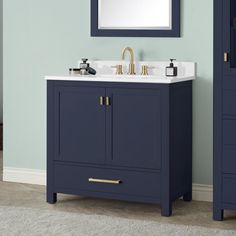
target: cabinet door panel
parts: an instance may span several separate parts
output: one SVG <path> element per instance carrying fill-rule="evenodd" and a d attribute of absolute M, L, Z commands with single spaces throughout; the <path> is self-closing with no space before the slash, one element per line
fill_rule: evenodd
<path fill-rule="evenodd" d="M 222 199 L 224 203 L 235 204 L 236 204 L 236 176 L 234 175 L 224 175 L 223 178 L 223 194 Z"/>
<path fill-rule="evenodd" d="M 160 94 L 159 90 L 126 89 L 113 89 L 108 91 L 111 98 L 112 104 L 107 111 L 111 118 L 111 130 L 112 134 L 111 137 L 112 141 L 111 144 L 112 148 L 111 153 L 112 164 L 122 166 L 144 168 L 160 169 L 161 161 L 161 115 Z"/>
<path fill-rule="evenodd" d="M 232 174 L 236 174 L 236 146 L 225 146 L 223 150 L 223 156 L 222 160 L 223 164 L 223 172 L 226 173 Z"/>
<path fill-rule="evenodd" d="M 236 90 L 224 90 L 223 93 L 223 114 L 230 115 L 236 115 L 236 103 L 235 105 L 236 98 Z"/>
<path fill-rule="evenodd" d="M 100 96 L 105 96 L 105 89 L 99 88 L 73 87 L 64 87 L 62 88 L 57 88 L 55 95 L 55 108 L 56 106 L 55 114 L 55 138 L 56 142 L 55 146 L 56 148 L 55 159 L 64 161 L 84 163 L 92 163 L 103 164 L 105 161 L 105 106 L 100 106 Z"/>
<path fill-rule="evenodd" d="M 236 120 L 234 119 L 225 119 L 223 122 L 223 144 L 226 145 L 236 145 Z"/>
<path fill-rule="evenodd" d="M 224 73 L 227 74 L 232 74 L 236 75 L 236 48 L 235 44 L 236 36 L 236 4 L 235 0 L 224 0 L 223 9 L 223 48 L 224 52 L 229 53 L 228 60 L 224 64 Z"/>

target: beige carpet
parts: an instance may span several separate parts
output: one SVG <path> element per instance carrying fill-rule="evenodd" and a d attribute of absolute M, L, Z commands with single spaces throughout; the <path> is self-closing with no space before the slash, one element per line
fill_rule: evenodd
<path fill-rule="evenodd" d="M 58 203 L 54 205 L 46 204 L 46 198 L 45 187 L 41 186 L 2 182 L 0 180 L 0 236 L 24 235 L 29 236 L 52 235 L 85 235 L 123 236 L 130 235 L 140 235 L 144 236 L 161 235 L 186 236 L 190 235 L 197 236 L 213 235 L 220 236 L 236 235 L 236 212 L 225 211 L 225 221 L 221 222 L 216 222 L 212 220 L 212 203 L 191 201 L 190 203 L 177 200 L 173 205 L 173 216 L 168 218 L 161 217 L 160 206 L 157 204 L 147 204 L 103 199 L 89 198 L 59 194 L 58 197 Z M 1 168 L 2 154 L 0 151 L 0 166 Z"/>
<path fill-rule="evenodd" d="M 69 213 L 57 211 L 39 210 L 30 208 L 12 207 L 0 207 L 0 235 L 9 236 L 23 235 L 30 236 L 39 235 L 48 236 L 60 235 L 67 236 L 121 236 L 212 236 L 210 235 L 219 236 L 236 236 L 236 231 L 229 231 L 217 229 L 211 229 L 202 227 L 167 224 L 143 220 L 126 219 L 101 215 L 90 215 L 78 213 Z"/>

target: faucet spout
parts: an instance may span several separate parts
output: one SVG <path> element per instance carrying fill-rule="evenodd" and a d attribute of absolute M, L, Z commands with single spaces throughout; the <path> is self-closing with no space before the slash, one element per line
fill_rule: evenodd
<path fill-rule="evenodd" d="M 122 60 L 126 59 L 125 58 L 126 52 L 129 52 L 130 54 L 130 64 L 134 64 L 134 53 L 132 48 L 128 47 L 127 47 L 123 49 L 122 54 Z"/>
<path fill-rule="evenodd" d="M 135 71 L 134 58 L 134 53 L 132 48 L 130 47 L 125 47 L 122 52 L 122 60 L 126 59 L 125 58 L 126 52 L 129 52 L 130 56 L 130 59 L 129 70 L 128 74 L 133 75 L 135 75 Z"/>

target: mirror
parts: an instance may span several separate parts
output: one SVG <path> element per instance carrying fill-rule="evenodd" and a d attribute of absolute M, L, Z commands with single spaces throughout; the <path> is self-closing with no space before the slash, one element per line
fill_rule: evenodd
<path fill-rule="evenodd" d="M 172 16 L 171 11 L 172 9 L 171 4 L 171 0 L 138 0 L 138 5 L 136 0 L 100 0 L 98 2 L 98 15 L 99 29 L 171 29 L 171 20 Z"/>
<path fill-rule="evenodd" d="M 121 36 L 150 37 L 180 37 L 180 0 L 110 0 L 91 0 L 91 36 Z"/>

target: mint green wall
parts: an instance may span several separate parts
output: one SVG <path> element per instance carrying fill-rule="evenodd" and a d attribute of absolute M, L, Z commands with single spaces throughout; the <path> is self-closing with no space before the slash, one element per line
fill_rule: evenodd
<path fill-rule="evenodd" d="M 38 1 L 26 0 L 4 0 L 4 121 L 5 125 L 4 142 L 4 167 L 11 167 L 45 169 L 46 165 L 46 84 L 44 80 L 44 75 L 58 75 L 67 73 L 69 67 L 74 66 L 81 57 L 87 57 L 93 59 L 120 59 L 122 47 L 129 45 L 134 48 L 137 57 L 143 54 L 144 60 L 167 60 L 174 57 L 179 60 L 197 62 L 198 79 L 194 84 L 194 134 L 193 141 L 194 183 L 212 184 L 212 99 L 213 65 L 213 0 L 182 0 L 182 38 L 90 38 L 90 0 L 42 0 Z"/>
<path fill-rule="evenodd" d="M 3 0 L 0 0 L 0 123 L 4 122 L 3 121 L 3 33 L 2 35 L 3 31 Z"/>

